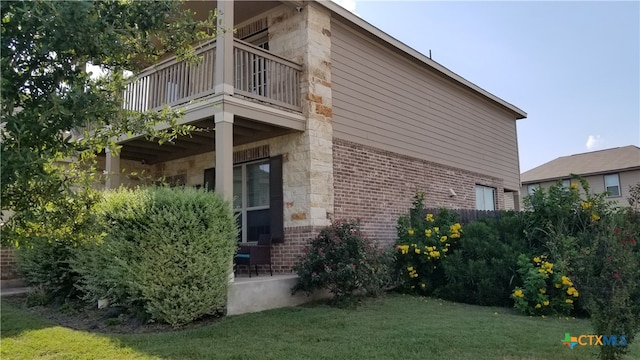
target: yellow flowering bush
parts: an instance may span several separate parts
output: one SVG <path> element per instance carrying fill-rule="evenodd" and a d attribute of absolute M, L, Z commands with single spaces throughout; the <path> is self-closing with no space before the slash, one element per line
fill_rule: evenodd
<path fill-rule="evenodd" d="M 536 256 L 531 259 L 525 255 L 520 255 L 518 259 L 518 271 L 523 279 L 523 286 L 515 288 L 511 296 L 514 301 L 514 307 L 523 313 L 529 315 L 569 314 L 573 309 L 573 302 L 578 299 L 579 295 L 578 291 L 569 277 L 554 272 L 554 264 L 544 255 Z"/>
<path fill-rule="evenodd" d="M 462 233 L 462 226 L 454 220 L 458 215 L 443 209 L 436 214 L 430 213 L 424 213 L 424 194 L 418 193 L 414 196 L 413 206 L 408 215 L 400 217 L 398 221 L 398 238 L 396 246 L 397 267 L 403 280 L 402 286 L 408 291 L 423 294 L 431 293 L 435 288 L 443 285 L 445 280 L 441 267 L 441 262 L 456 244 L 455 240 L 459 239 Z"/>

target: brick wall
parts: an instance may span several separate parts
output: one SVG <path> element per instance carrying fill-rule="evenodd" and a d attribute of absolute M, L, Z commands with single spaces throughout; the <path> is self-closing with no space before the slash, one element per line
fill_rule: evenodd
<path fill-rule="evenodd" d="M 16 265 L 14 249 L 10 248 L 2 247 L 0 250 L 0 274 L 1 280 L 15 280 L 19 279 Z"/>
<path fill-rule="evenodd" d="M 272 251 L 272 267 L 274 274 L 286 274 L 292 272 L 292 266 L 303 253 L 304 249 L 309 243 L 311 239 L 316 237 L 322 228 L 317 226 L 301 226 L 285 228 L 285 240 L 283 243 L 273 244 Z M 268 274 L 268 266 L 258 266 L 260 276 L 263 274 Z M 240 274 L 247 274 L 247 267 L 242 267 L 238 270 Z"/>
<path fill-rule="evenodd" d="M 399 216 L 406 213 L 411 206 L 413 197 L 418 190 L 425 193 L 425 207 L 439 207 L 467 209 L 475 209 L 475 188 L 477 184 L 496 188 L 497 209 L 504 209 L 504 195 L 503 180 L 468 171 L 430 162 L 367 146 L 334 138 L 333 152 L 334 158 L 334 207 L 336 219 L 361 219 L 363 232 L 381 245 L 392 244 L 396 238 L 396 223 Z M 455 192 L 456 196 L 450 197 L 450 188 Z"/>

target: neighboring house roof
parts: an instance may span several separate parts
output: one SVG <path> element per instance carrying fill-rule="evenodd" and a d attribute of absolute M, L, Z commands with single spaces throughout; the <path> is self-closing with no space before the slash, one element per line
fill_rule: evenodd
<path fill-rule="evenodd" d="M 585 153 L 561 157 L 532 169 L 521 174 L 521 182 L 525 184 L 566 178 L 573 174 L 584 176 L 640 169 L 640 148 L 633 145 L 620 147 Z"/>
<path fill-rule="evenodd" d="M 409 56 L 418 60 L 440 73 L 505 109 L 513 113 L 517 119 L 522 119 L 527 117 L 527 113 L 515 106 L 481 88 L 426 56 L 389 35 L 332 1 L 317 0 L 320 4 L 366 31 L 370 33 Z"/>

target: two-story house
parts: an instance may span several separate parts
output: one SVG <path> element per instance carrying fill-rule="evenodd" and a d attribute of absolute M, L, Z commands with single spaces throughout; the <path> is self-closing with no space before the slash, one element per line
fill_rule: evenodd
<path fill-rule="evenodd" d="M 629 206 L 629 191 L 631 186 L 640 183 L 640 148 L 633 145 L 626 146 L 560 157 L 525 172 L 521 175 L 522 183 L 521 193 L 524 195 L 531 194 L 538 188 L 547 188 L 560 182 L 567 187 L 578 180 L 572 179 L 572 174 L 578 175 L 585 179 L 590 187 L 590 191 L 594 193 L 602 193 L 607 192 L 606 198 L 619 206 Z"/>
<path fill-rule="evenodd" d="M 188 65 L 168 58 L 145 71 L 130 84 L 125 94 L 127 108 L 146 111 L 168 104 L 184 109 L 184 122 L 204 129 L 161 146 L 132 136 L 121 141 L 123 148 L 117 157 L 107 153 L 102 164 L 109 175 L 105 187 L 134 184 L 139 180 L 121 174 L 144 171 L 155 176 L 165 176 L 168 182 L 211 188 L 231 199 L 239 220 L 242 242 L 255 241 L 260 233 L 270 233 L 275 241 L 272 254 L 274 270 L 287 273 L 309 239 L 334 218 L 359 218 L 366 234 L 382 245 L 395 241 L 397 217 L 408 210 L 416 190 L 425 192 L 427 207 L 498 209 L 519 204 L 520 174 L 515 120 L 525 118 L 527 113 L 466 80 L 330 1 L 226 1 L 192 1 L 186 3 L 202 17 L 217 7 L 221 26 L 233 29 L 198 47 L 202 62 Z"/>

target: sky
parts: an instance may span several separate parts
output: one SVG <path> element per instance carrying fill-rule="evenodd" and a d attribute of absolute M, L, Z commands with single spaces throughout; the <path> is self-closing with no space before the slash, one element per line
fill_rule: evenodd
<path fill-rule="evenodd" d="M 520 171 L 524 172 L 559 157 L 627 145 L 640 146 L 640 2 L 552 1 L 443 1 L 333 0 L 376 27 L 425 55 L 431 50 L 432 59 L 473 83 L 528 113 L 527 118 L 517 122 Z"/>

